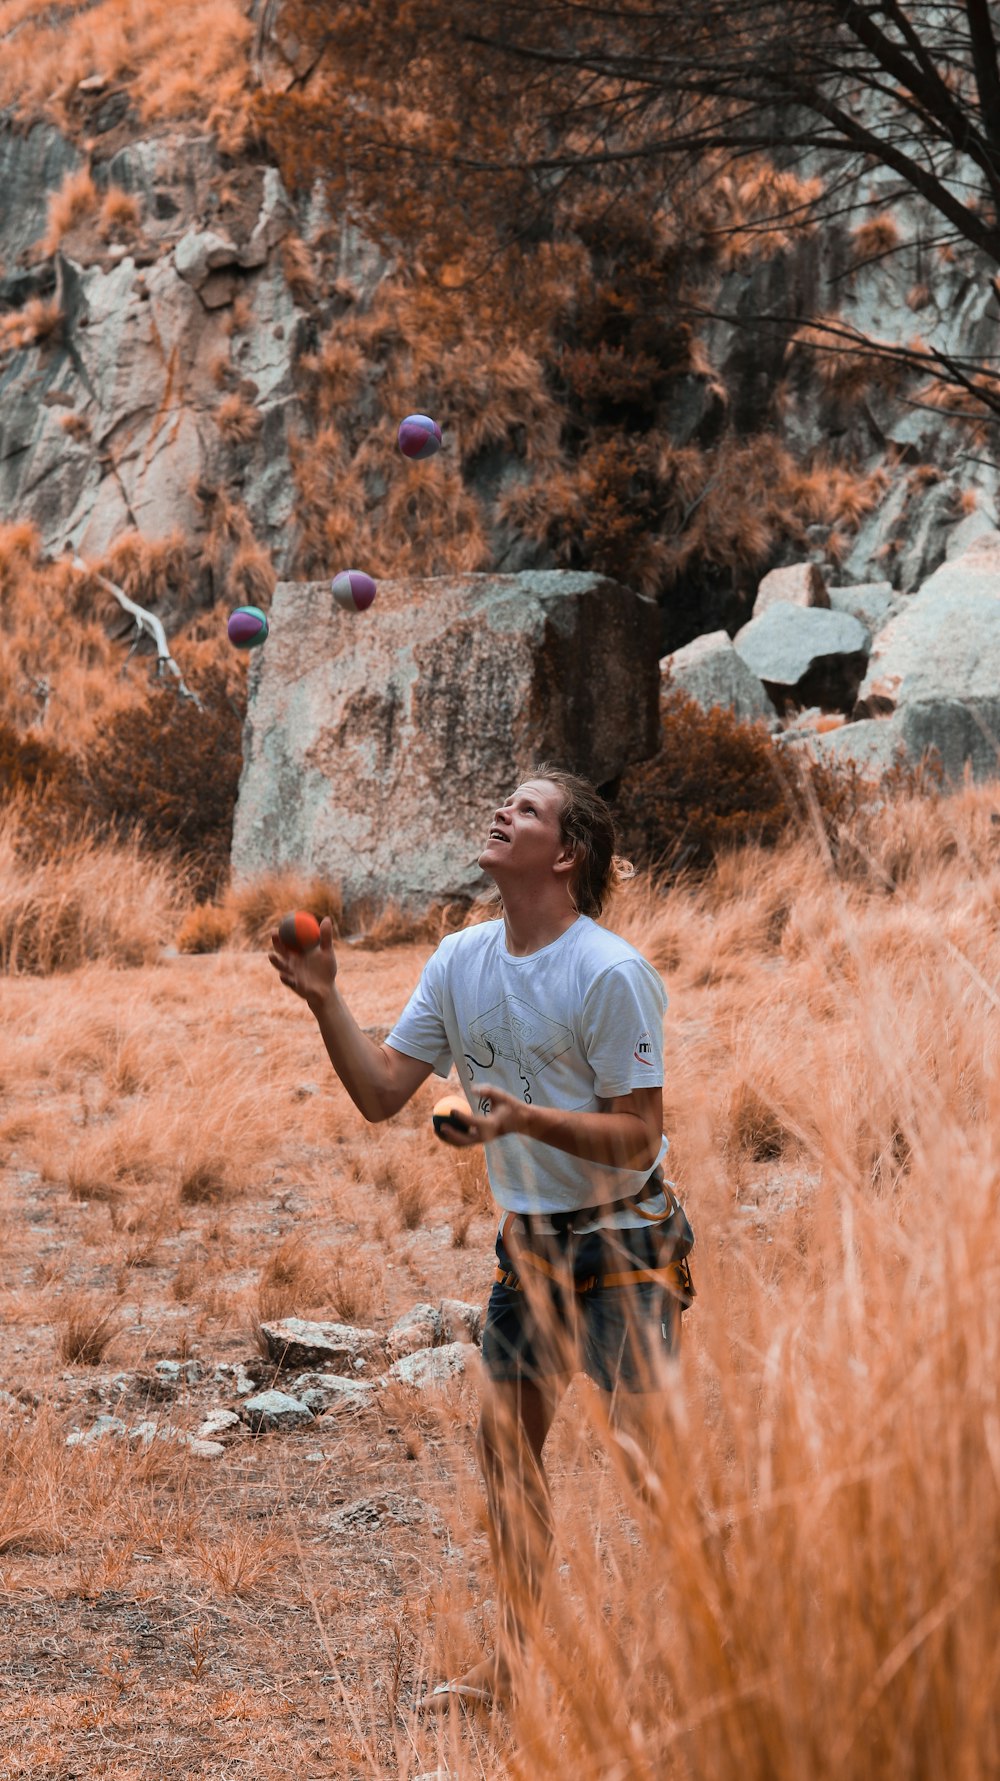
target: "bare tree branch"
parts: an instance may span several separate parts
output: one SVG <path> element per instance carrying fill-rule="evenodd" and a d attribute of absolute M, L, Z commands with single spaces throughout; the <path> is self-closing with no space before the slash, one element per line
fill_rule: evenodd
<path fill-rule="evenodd" d="M 157 655 L 157 674 L 161 675 L 165 667 L 176 677 L 178 684 L 177 690 L 180 697 L 190 700 L 199 709 L 203 709 L 199 696 L 187 687 L 179 667 L 170 652 L 162 622 L 157 616 L 137 604 L 118 586 L 91 568 L 78 555 L 72 558 L 73 566 L 85 574 L 92 576 L 111 593 L 123 610 L 131 616 L 136 624 L 131 654 L 144 634 L 149 636 L 155 644 Z"/>

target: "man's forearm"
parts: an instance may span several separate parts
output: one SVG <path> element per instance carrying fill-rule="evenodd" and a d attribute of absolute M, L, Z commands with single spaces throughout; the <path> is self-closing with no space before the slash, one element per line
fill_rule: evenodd
<path fill-rule="evenodd" d="M 386 1074 L 386 1060 L 381 1048 L 359 1026 L 335 986 L 319 1005 L 310 1003 L 333 1068 L 353 1101 L 367 1121 L 376 1122 L 386 1117 L 384 1096 L 389 1086 Z"/>
<path fill-rule="evenodd" d="M 524 1135 L 586 1161 L 635 1170 L 654 1167 L 658 1150 L 650 1157 L 650 1138 L 642 1119 L 635 1113 L 580 1112 L 529 1105 L 525 1107 L 520 1127 Z"/>

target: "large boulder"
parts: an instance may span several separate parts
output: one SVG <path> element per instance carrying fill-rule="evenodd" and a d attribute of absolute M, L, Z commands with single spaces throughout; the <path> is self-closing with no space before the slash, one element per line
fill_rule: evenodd
<path fill-rule="evenodd" d="M 897 593 L 889 582 L 883 581 L 828 588 L 830 609 L 848 613 L 864 626 L 871 638 L 875 637 L 901 608 L 905 598 Z"/>
<path fill-rule="evenodd" d="M 1000 550 L 989 539 L 980 539 L 960 557 L 941 565 L 877 638 L 854 711 L 857 718 L 894 716 L 898 733 L 911 757 L 917 759 L 927 748 L 936 748 L 948 778 L 960 779 L 967 763 L 977 779 L 997 776 L 1000 738 Z"/>
<path fill-rule="evenodd" d="M 656 604 L 597 574 L 543 572 L 514 575 L 475 574 L 381 584 L 376 603 L 367 613 L 346 613 L 334 602 L 328 582 L 278 584 L 270 610 L 270 640 L 251 662 L 243 770 L 234 825 L 232 860 L 235 879 L 282 867 L 316 870 L 339 882 L 346 897 L 396 897 L 404 907 L 474 893 L 486 882 L 476 862 L 496 807 L 537 759 L 555 757 L 600 785 L 615 780 L 628 764 L 654 756 L 659 744 Z"/>
<path fill-rule="evenodd" d="M 738 632 L 733 643 L 738 654 L 760 680 L 779 708 L 794 700 L 798 704 L 846 708 L 853 700 L 865 670 L 870 640 L 868 630 L 849 613 L 777 603 L 767 609 L 761 617 L 753 619 Z"/>
<path fill-rule="evenodd" d="M 772 606 L 778 603 L 790 604 L 806 608 L 828 608 L 830 604 L 825 579 L 819 566 L 811 561 L 772 570 L 765 575 L 759 585 L 752 612 L 752 619 L 759 618 Z"/>
<path fill-rule="evenodd" d="M 684 647 L 661 659 L 660 665 L 663 690 L 669 691 L 675 688 L 685 693 L 705 710 L 715 707 L 728 707 L 741 719 L 770 721 L 776 718 L 775 710 L 761 682 L 734 648 L 726 631 L 720 630 L 699 636 Z"/>

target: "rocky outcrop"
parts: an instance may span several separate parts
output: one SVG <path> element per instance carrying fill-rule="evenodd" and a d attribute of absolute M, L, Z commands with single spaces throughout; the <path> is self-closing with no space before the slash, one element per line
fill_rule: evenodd
<path fill-rule="evenodd" d="M 485 844 L 491 812 L 535 761 L 549 755 L 570 761 L 598 785 L 616 780 L 628 763 L 654 756 L 659 742 L 656 604 L 598 575 L 545 572 L 506 576 L 470 575 L 381 584 L 375 605 L 365 614 L 346 613 L 334 602 L 328 583 L 279 584 L 272 603 L 270 638 L 252 664 L 242 773 L 234 827 L 232 867 L 237 878 L 284 866 L 307 867 L 335 879 L 349 899 L 375 894 L 396 897 L 405 906 L 470 895 L 485 883 L 475 859 Z"/>
<path fill-rule="evenodd" d="M 60 323 L 47 341 L 12 352 L 0 364 L 0 517 L 32 520 L 50 554 L 70 548 L 86 557 L 100 556 L 121 532 L 137 530 L 150 540 L 200 536 L 206 520 L 196 496 L 200 484 L 237 486 L 255 536 L 269 547 L 279 568 L 292 562 L 294 487 L 288 436 L 299 405 L 293 373 L 307 323 L 287 284 L 278 247 L 295 219 L 275 169 L 246 170 L 234 219 L 226 228 L 206 229 L 198 222 L 215 198 L 220 161 L 209 137 L 134 143 L 114 157 L 101 177 L 142 198 L 142 229 L 127 248 L 69 236 L 54 258 L 31 263 L 30 246 L 44 227 L 46 198 L 76 161 L 75 150 L 56 133 L 40 126 L 24 138 L 0 134 L 0 177 L 6 160 L 15 191 L 35 178 L 34 200 L 0 216 L 0 251 L 5 268 L 18 251 L 30 260 L 26 272 L 7 275 L 0 302 L 13 307 L 40 291 L 60 309 Z"/>
<path fill-rule="evenodd" d="M 808 608 L 828 608 L 830 603 L 824 578 L 819 566 L 812 561 L 776 569 L 765 575 L 759 584 L 752 612 L 752 619 L 759 619 L 773 604 L 782 603 Z"/>
<path fill-rule="evenodd" d="M 728 707 L 739 717 L 748 721 L 762 720 L 770 723 L 776 720 L 775 709 L 760 680 L 734 648 L 727 632 L 719 630 L 698 637 L 691 643 L 661 659 L 660 666 L 663 689 L 668 692 L 677 688 L 706 710 L 716 707 Z"/>
<path fill-rule="evenodd" d="M 770 697 L 783 709 L 791 700 L 800 705 L 842 706 L 851 699 L 865 671 L 870 636 L 862 624 L 848 613 L 779 603 L 768 607 L 761 617 L 754 618 L 736 634 L 734 649 L 763 684 Z"/>

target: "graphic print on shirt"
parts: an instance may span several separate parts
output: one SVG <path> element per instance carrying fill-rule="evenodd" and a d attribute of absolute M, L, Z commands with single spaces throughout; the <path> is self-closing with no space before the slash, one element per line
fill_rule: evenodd
<path fill-rule="evenodd" d="M 654 1068 L 653 1049 L 651 1036 L 648 1030 L 644 1030 L 639 1036 L 634 1048 L 633 1056 L 638 1062 L 646 1065 L 650 1068 Z"/>
<path fill-rule="evenodd" d="M 475 1067 L 488 1071 L 497 1055 L 514 1063 L 524 1087 L 524 1101 L 531 1105 L 530 1077 L 538 1075 L 554 1059 L 572 1047 L 574 1041 L 571 1029 L 548 1018 L 519 997 L 509 995 L 485 1013 L 476 1016 L 469 1028 L 471 1039 L 481 1056 L 466 1053 L 470 1081 L 474 1081 Z"/>

